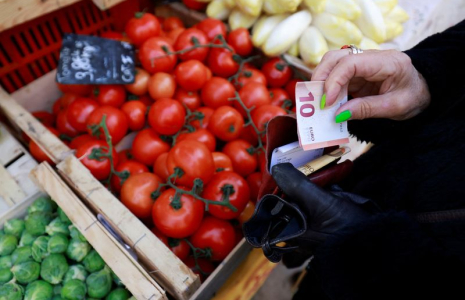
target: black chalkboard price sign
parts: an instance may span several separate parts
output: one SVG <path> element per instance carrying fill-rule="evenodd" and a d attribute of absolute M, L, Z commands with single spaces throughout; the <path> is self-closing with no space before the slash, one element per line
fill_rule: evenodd
<path fill-rule="evenodd" d="M 56 78 L 58 83 L 65 84 L 128 84 L 134 82 L 135 67 L 134 50 L 133 46 L 128 43 L 92 36 L 72 34 L 64 34 Z"/>

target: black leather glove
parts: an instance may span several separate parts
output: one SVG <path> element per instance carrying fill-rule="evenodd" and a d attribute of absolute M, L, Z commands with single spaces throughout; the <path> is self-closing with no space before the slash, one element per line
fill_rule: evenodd
<path fill-rule="evenodd" d="M 346 227 L 354 224 L 367 218 L 380 209 L 373 202 L 365 198 L 350 193 L 344 192 L 337 186 L 332 186 L 329 192 L 315 185 L 304 175 L 289 163 L 277 164 L 272 169 L 272 175 L 278 185 L 286 196 L 287 201 L 275 195 L 265 195 L 258 203 L 254 213 L 250 220 L 243 225 L 245 239 L 253 246 L 262 248 L 266 257 L 273 262 L 279 262 L 285 253 L 289 253 L 289 267 L 295 266 L 298 262 L 303 263 L 302 259 L 310 257 L 316 247 L 324 242 L 329 236 Z M 285 241 L 285 245 L 276 245 Z"/>

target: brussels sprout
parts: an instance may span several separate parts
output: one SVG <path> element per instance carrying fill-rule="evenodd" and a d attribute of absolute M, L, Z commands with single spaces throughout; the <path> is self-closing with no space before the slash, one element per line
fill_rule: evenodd
<path fill-rule="evenodd" d="M 28 213 L 30 214 L 34 212 L 47 212 L 51 213 L 55 210 L 57 206 L 55 202 L 49 197 L 47 196 L 43 196 L 38 198 L 30 205 L 28 209 Z"/>
<path fill-rule="evenodd" d="M 71 279 L 64 285 L 62 291 L 61 290 L 61 295 L 63 299 L 72 300 L 78 300 L 85 299 L 86 294 L 87 292 L 87 288 L 85 283 L 84 282 L 77 279 Z"/>
<path fill-rule="evenodd" d="M 104 299 L 109 300 L 126 300 L 131 297 L 131 295 L 126 289 L 122 288 L 118 288 L 114 290 Z"/>
<path fill-rule="evenodd" d="M 67 282 L 68 281 L 72 279 L 76 279 L 80 280 L 84 282 L 86 279 L 88 275 L 88 274 L 83 265 L 77 264 L 78 265 L 74 265 L 70 266 L 63 280 L 63 283 L 66 284 Z"/>
<path fill-rule="evenodd" d="M 106 296 L 110 292 L 112 285 L 112 281 L 111 277 L 110 270 L 106 265 L 102 270 L 93 273 L 88 276 L 86 280 L 87 287 L 88 291 L 88 296 L 96 298 L 102 298 Z"/>
<path fill-rule="evenodd" d="M 7 234 L 6 234 L 0 237 L 0 256 L 3 256 L 11 254 L 16 248 L 18 241 L 17 237 L 13 235 Z"/>
<path fill-rule="evenodd" d="M 38 262 L 41 262 L 45 257 L 49 255 L 48 248 L 48 242 L 50 238 L 51 237 L 45 236 L 40 236 L 33 242 L 32 247 L 32 255 L 34 260 Z"/>
<path fill-rule="evenodd" d="M 25 228 L 25 222 L 24 220 L 16 219 L 12 219 L 7 221 L 6 221 L 4 225 L 4 230 L 5 234 L 10 234 L 18 237 L 19 238 L 24 230 Z"/>
<path fill-rule="evenodd" d="M 98 271 L 100 271 L 105 265 L 105 263 L 99 254 L 95 250 L 91 250 L 87 256 L 86 256 L 82 262 L 83 265 L 86 269 L 88 271 L 91 273 Z"/>
<path fill-rule="evenodd" d="M 37 280 L 27 285 L 26 289 L 25 294 L 24 300 L 51 300 L 53 296 L 53 288 L 51 284 L 45 281 L 41 280 Z"/>
<path fill-rule="evenodd" d="M 41 264 L 41 269 L 40 274 L 43 279 L 48 282 L 52 284 L 59 284 L 62 280 L 69 268 L 66 258 L 63 254 L 51 254 L 43 260 Z"/>
<path fill-rule="evenodd" d="M 60 295 L 61 293 L 61 291 L 63 287 L 61 284 L 56 284 L 58 285 L 53 285 L 53 294 L 56 295 Z"/>
<path fill-rule="evenodd" d="M 6 268 L 4 269 L 0 269 L 0 284 L 3 284 L 9 282 L 13 277 L 13 273 L 9 270 L 11 269 Z"/>
<path fill-rule="evenodd" d="M 68 246 L 66 253 L 69 258 L 74 260 L 78 262 L 81 262 L 89 252 L 91 248 L 90 244 L 86 242 L 75 239 L 71 239 L 71 240 Z"/>
<path fill-rule="evenodd" d="M 12 253 L 11 258 L 13 264 L 18 264 L 27 261 L 31 261 L 33 260 L 31 247 L 29 246 L 23 246 L 25 247 L 20 247 L 18 248 Z"/>
<path fill-rule="evenodd" d="M 72 223 L 70 219 L 68 217 L 60 207 L 59 206 L 57 210 L 58 212 L 58 216 L 61 221 L 62 222 L 68 225 L 71 225 Z"/>
<path fill-rule="evenodd" d="M 13 265 L 11 256 L 9 255 L 8 255 L 0 258 L 0 269 L 6 268 L 10 269 Z"/>
<path fill-rule="evenodd" d="M 64 299 L 60 296 L 62 295 L 54 295 L 52 299 L 53 300 L 62 300 Z M 87 299 L 89 299 L 88 297 Z"/>
<path fill-rule="evenodd" d="M 58 216 L 57 218 L 53 219 L 46 227 L 46 233 L 51 236 L 52 236 L 57 233 L 61 233 L 67 235 L 71 234 L 70 233 L 68 227 L 69 225 L 62 222 Z"/>
<path fill-rule="evenodd" d="M 69 228 L 70 234 L 73 240 L 74 239 L 79 240 L 83 242 L 87 242 L 87 240 L 74 225 L 70 225 Z"/>
<path fill-rule="evenodd" d="M 11 269 L 11 270 L 15 277 L 17 281 L 18 282 L 22 284 L 26 284 L 36 280 L 38 279 L 40 272 L 40 264 L 34 261 L 27 261 L 19 264 L 14 265 Z"/>
<path fill-rule="evenodd" d="M 52 216 L 50 212 L 35 211 L 26 216 L 25 221 L 25 227 L 28 232 L 32 235 L 41 235 L 45 233 L 45 231 L 46 227 L 51 220 Z"/>
<path fill-rule="evenodd" d="M 123 287 L 124 285 L 119 277 L 112 271 L 111 270 L 111 275 L 114 283 L 119 287 Z"/>
<path fill-rule="evenodd" d="M 25 229 L 22 233 L 19 243 L 19 245 L 20 247 L 25 246 L 32 246 L 33 242 L 35 241 L 38 236 L 32 235 L 26 230 Z"/>
<path fill-rule="evenodd" d="M 67 236 L 61 233 L 56 233 L 58 234 L 55 234 L 49 239 L 48 244 L 48 252 L 51 253 L 65 253 L 68 247 L 69 243 Z"/>
<path fill-rule="evenodd" d="M 0 300 L 22 300 L 23 298 L 24 291 L 23 287 L 15 283 L 8 283 L 1 286 L 0 287 Z"/>

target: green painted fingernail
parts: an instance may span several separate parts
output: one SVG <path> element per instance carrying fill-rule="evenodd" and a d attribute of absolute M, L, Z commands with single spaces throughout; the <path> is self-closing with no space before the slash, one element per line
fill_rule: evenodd
<path fill-rule="evenodd" d="M 336 123 L 340 123 L 346 121 L 351 118 L 352 115 L 350 110 L 346 110 L 336 115 L 335 120 Z"/>
<path fill-rule="evenodd" d="M 320 109 L 324 109 L 326 104 L 326 95 L 325 92 L 322 96 L 320 103 Z"/>

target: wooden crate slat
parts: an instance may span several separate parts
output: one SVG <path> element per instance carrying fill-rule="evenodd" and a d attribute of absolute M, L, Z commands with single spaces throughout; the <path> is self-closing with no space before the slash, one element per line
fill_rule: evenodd
<path fill-rule="evenodd" d="M 10 207 L 19 202 L 26 197 L 25 192 L 21 189 L 19 185 L 7 170 L 7 169 L 0 164 L 0 195 L 7 203 Z"/>
<path fill-rule="evenodd" d="M 111 225 L 125 241 L 125 242 L 135 250 L 141 263 L 145 265 L 150 273 L 156 278 L 159 283 L 178 299 L 188 299 L 200 285 L 199 278 L 186 266 L 136 217 L 98 181 L 94 178 L 87 168 L 85 168 L 75 156 L 69 156 L 56 166 L 64 178 L 93 209 L 102 214 Z"/>
<path fill-rule="evenodd" d="M 123 282 L 130 292 L 139 300 L 155 299 L 167 299 L 161 287 L 144 271 L 142 272 L 139 266 L 132 260 L 126 251 L 122 251 L 119 244 L 113 237 L 108 234 L 104 228 L 96 218 L 85 206 L 53 170 L 47 163 L 42 163 L 30 173 L 47 193 L 52 197 L 68 216 L 73 223 L 81 232 L 93 247 L 100 255 L 108 265 Z"/>
<path fill-rule="evenodd" d="M 93 0 L 93 3 L 97 6 L 102 10 L 105 10 L 114 6 L 119 3 L 123 2 L 125 0 Z"/>

